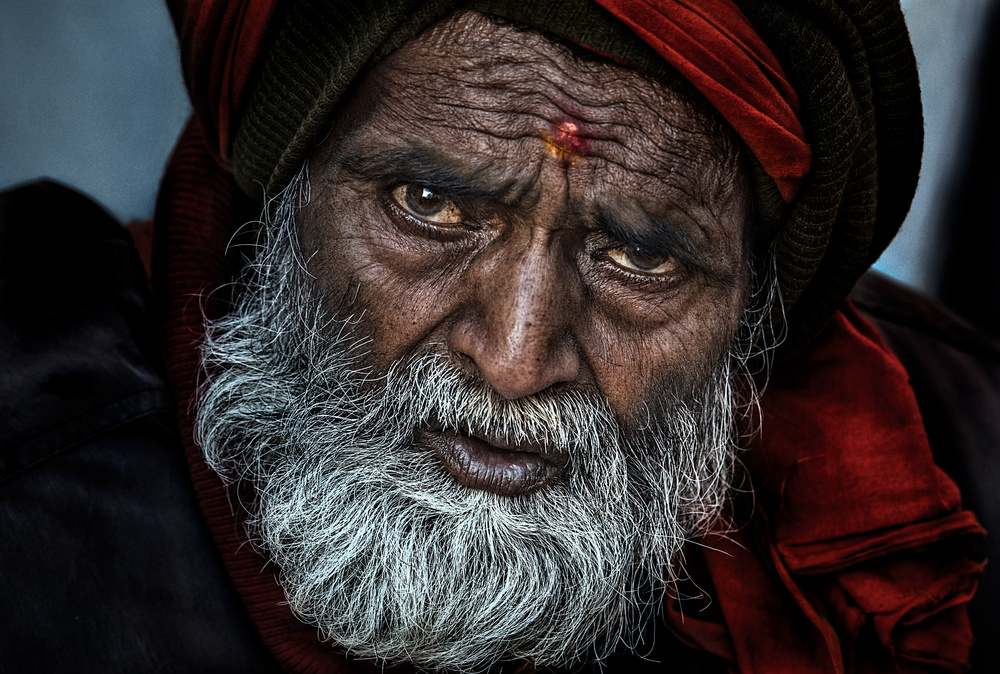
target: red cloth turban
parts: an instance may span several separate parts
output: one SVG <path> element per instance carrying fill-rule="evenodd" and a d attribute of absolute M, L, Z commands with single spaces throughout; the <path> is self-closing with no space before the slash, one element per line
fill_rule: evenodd
<path fill-rule="evenodd" d="M 811 155 L 799 117 L 799 101 L 777 59 L 759 37 L 745 16 L 730 0 L 596 0 L 687 78 L 729 123 L 774 180 L 785 201 L 792 201 L 809 169 Z M 224 165 L 230 164 L 232 143 L 250 94 L 250 89 L 274 30 L 279 7 L 288 4 L 273 0 L 172 0 L 171 6 L 181 42 L 184 73 L 204 138 Z"/>

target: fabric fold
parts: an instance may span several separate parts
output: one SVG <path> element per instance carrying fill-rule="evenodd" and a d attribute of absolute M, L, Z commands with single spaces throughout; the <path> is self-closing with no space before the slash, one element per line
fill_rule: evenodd
<path fill-rule="evenodd" d="M 708 536 L 692 557 L 707 570 L 723 613 L 724 629 L 684 619 L 676 602 L 667 602 L 667 619 L 672 629 L 736 664 L 740 672 L 847 672 L 882 671 L 877 663 L 897 659 L 911 667 L 930 665 L 952 671 L 965 671 L 973 638 L 965 609 L 984 567 L 972 557 L 984 533 L 973 514 L 963 509 L 957 487 L 934 463 L 916 400 L 904 369 L 872 326 L 848 303 L 810 349 L 776 370 L 761 401 L 761 431 L 742 459 L 753 487 L 755 506 L 739 500 L 733 506 L 754 511 L 758 528 Z M 770 633 L 778 625 L 783 638 Z"/>
<path fill-rule="evenodd" d="M 275 19 L 283 3 L 279 0 L 241 0 L 234 2 L 223 0 L 167 0 L 182 48 L 181 53 L 184 77 L 206 144 L 212 151 L 212 157 L 228 168 L 233 138 L 252 91 L 251 83 L 259 71 L 264 50 L 276 27 Z"/>

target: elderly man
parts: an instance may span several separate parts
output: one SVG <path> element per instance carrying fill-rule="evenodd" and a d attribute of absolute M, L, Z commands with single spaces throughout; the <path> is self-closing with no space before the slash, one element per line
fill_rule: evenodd
<path fill-rule="evenodd" d="M 389 665 L 451 671 L 611 668 L 746 672 L 962 671 L 973 641 L 966 608 L 983 567 L 975 549 L 983 531 L 933 456 L 928 435 L 962 432 L 989 445 L 988 413 L 998 408 L 996 348 L 929 305 L 877 279 L 863 283 L 859 298 L 910 369 L 845 295 L 899 227 L 914 188 L 922 133 L 914 66 L 898 6 L 889 1 L 780 3 L 774 0 L 357 3 L 299 0 L 292 2 L 174 2 L 174 13 L 195 111 L 163 181 L 156 224 L 152 272 L 163 351 L 191 480 L 183 472 L 132 254 L 100 213 L 47 185 L 6 197 L 4 222 L 15 223 L 27 203 L 52 196 L 42 221 L 89 221 L 91 234 L 61 235 L 56 275 L 30 275 L 31 261 L 16 262 L 33 298 L 62 286 L 90 302 L 71 330 L 19 299 L 4 317 L 44 345 L 17 373 L 26 388 L 5 469 L 20 498 L 56 503 L 75 534 L 47 508 L 13 510 L 4 539 L 25 547 L 3 584 L 28 577 L 8 614 L 30 616 L 2 640 L 1 661 L 48 671 L 62 668 L 341 672 Z M 932 366 L 986 368 L 985 374 L 934 375 L 928 390 L 981 386 L 977 409 L 952 411 L 914 385 L 922 357 Z M 51 582 L 67 583 L 65 613 L 35 598 Z M 6 223 L 11 250 L 30 250 L 32 238 Z M 42 553 L 66 543 L 73 574 Z M 927 355 L 929 335 L 955 353 Z"/>

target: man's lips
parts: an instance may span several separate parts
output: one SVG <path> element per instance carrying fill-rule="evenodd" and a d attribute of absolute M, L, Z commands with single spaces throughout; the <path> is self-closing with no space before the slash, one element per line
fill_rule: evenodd
<path fill-rule="evenodd" d="M 511 443 L 499 437 L 481 433 L 471 435 L 438 428 L 431 428 L 421 432 L 448 472 L 466 487 L 488 491 L 507 496 L 525 495 L 552 482 L 562 470 L 568 461 L 568 455 L 536 442 Z"/>

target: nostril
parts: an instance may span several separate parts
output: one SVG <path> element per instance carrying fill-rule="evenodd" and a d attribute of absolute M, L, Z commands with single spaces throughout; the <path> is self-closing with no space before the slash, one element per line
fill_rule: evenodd
<path fill-rule="evenodd" d="M 454 325 L 449 342 L 452 355 L 461 366 L 483 380 L 500 396 L 507 399 L 516 399 L 537 393 L 557 385 L 575 381 L 579 371 L 579 359 L 575 350 L 564 336 L 550 334 L 548 330 L 540 330 L 537 322 L 527 321 L 505 330 L 492 329 L 486 322 L 475 317 L 467 317 Z"/>
<path fill-rule="evenodd" d="M 452 361 L 457 368 L 469 381 L 481 384 L 486 383 L 473 358 L 467 354 L 452 348 L 450 352 L 450 356 Z"/>

